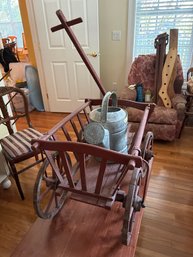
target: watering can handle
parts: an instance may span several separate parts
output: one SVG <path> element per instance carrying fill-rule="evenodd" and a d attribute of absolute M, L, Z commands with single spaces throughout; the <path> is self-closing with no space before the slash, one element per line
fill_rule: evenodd
<path fill-rule="evenodd" d="M 117 106 L 117 96 L 115 92 L 107 92 L 104 97 L 102 102 L 101 115 L 101 122 L 104 123 L 107 121 L 107 115 L 109 102 L 110 96 L 112 99 L 112 106 L 115 107 Z"/>

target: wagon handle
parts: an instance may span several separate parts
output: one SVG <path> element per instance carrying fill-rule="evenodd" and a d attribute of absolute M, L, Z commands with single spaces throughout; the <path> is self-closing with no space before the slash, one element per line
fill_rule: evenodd
<path fill-rule="evenodd" d="M 138 129 L 135 135 L 133 146 L 131 150 L 131 154 L 137 156 L 135 155 L 139 155 L 140 150 L 141 152 L 140 148 L 143 136 L 145 129 L 146 124 L 148 119 L 150 109 L 150 105 L 147 105 L 145 109 L 144 114 L 141 121 Z"/>
<path fill-rule="evenodd" d="M 99 88 L 103 96 L 105 95 L 106 91 L 103 86 L 101 81 L 99 77 L 95 71 L 91 63 L 86 55 L 83 50 L 73 31 L 70 27 L 83 21 L 81 20 L 83 19 L 79 18 L 69 21 L 67 21 L 66 18 L 63 13 L 60 9 L 56 11 L 56 15 L 57 15 L 61 23 L 61 24 L 58 25 L 51 28 L 52 33 L 53 32 L 63 29 L 65 29 L 67 33 L 74 45 L 77 50 L 83 61 L 87 67 L 89 71 Z"/>

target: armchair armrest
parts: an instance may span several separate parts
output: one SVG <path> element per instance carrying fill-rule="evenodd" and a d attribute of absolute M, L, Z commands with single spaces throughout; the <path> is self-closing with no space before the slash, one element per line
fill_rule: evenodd
<path fill-rule="evenodd" d="M 184 112 L 185 112 L 186 106 L 186 101 L 185 96 L 184 96 L 181 94 L 177 94 L 171 99 L 173 108 L 177 110 L 177 111 Z"/>
<path fill-rule="evenodd" d="M 187 100 L 186 102 L 185 96 L 184 96 L 181 94 L 177 94 L 171 99 L 173 108 L 176 109 L 178 118 L 178 120 L 184 121 L 183 120 L 185 116 L 186 106 Z"/>

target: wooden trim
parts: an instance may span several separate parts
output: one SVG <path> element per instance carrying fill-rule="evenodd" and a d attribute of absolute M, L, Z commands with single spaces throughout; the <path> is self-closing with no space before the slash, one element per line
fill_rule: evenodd
<path fill-rule="evenodd" d="M 131 65 L 133 61 L 133 55 L 134 43 L 135 19 L 135 15 L 136 1 L 130 0 L 128 0 L 127 7 L 128 18 L 127 25 L 127 36 L 126 53 L 126 63 L 125 68 L 126 66 L 125 75 L 125 84 L 128 84 L 128 73 L 131 67 Z"/>

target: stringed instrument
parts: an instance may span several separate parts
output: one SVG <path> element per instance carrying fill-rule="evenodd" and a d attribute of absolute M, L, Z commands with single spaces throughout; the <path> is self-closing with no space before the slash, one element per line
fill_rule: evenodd
<path fill-rule="evenodd" d="M 169 108 L 173 107 L 172 106 L 170 98 L 171 94 L 173 94 L 173 83 L 175 79 L 176 74 L 175 70 L 177 54 L 178 42 L 178 29 L 171 29 L 170 32 L 170 37 L 169 50 L 167 55 L 166 58 L 162 73 L 162 82 L 161 87 L 159 91 L 159 95 L 165 107 Z M 167 93 L 170 92 L 170 94 Z"/>
<path fill-rule="evenodd" d="M 155 40 L 154 42 L 154 46 L 156 50 L 156 54 L 155 71 L 155 79 L 154 86 L 155 92 L 154 90 L 155 101 L 154 101 L 157 105 L 158 103 L 158 94 L 161 87 L 162 79 L 162 72 L 165 60 L 166 54 L 166 47 L 168 43 L 168 39 L 169 35 L 167 33 L 163 33 L 159 35 L 158 35 Z"/>

